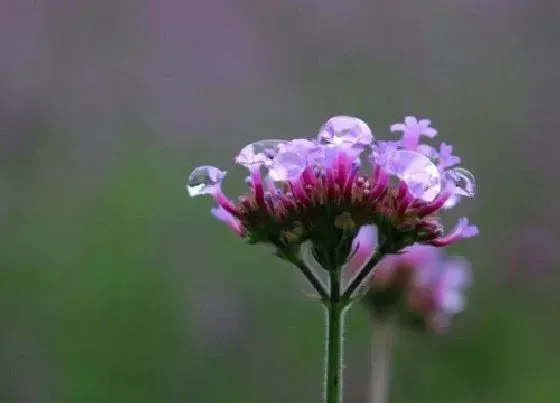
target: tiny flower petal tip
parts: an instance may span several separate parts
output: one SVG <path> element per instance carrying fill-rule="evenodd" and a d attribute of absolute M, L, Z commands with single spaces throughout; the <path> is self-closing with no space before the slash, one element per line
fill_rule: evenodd
<path fill-rule="evenodd" d="M 475 236 L 478 230 L 463 217 L 449 234 L 444 235 L 438 212 L 454 207 L 463 197 L 473 197 L 475 192 L 474 177 L 468 170 L 454 166 L 460 162 L 460 158 L 452 154 L 452 147 L 444 143 L 438 149 L 420 143 L 421 137 L 434 138 L 437 133 L 429 120 L 407 116 L 403 122 L 390 126 L 391 132 L 402 132 L 402 136 L 395 140 L 377 141 L 368 125 L 360 118 L 349 116 L 336 116 L 329 119 L 320 129 L 318 134 L 308 139 L 281 140 L 277 139 L 261 140 L 243 147 L 235 159 L 236 163 L 248 169 L 248 192 L 234 200 L 229 199 L 222 191 L 221 185 L 226 173 L 213 165 L 196 167 L 189 177 L 187 188 L 191 196 L 208 194 L 213 196 L 218 206 L 212 213 L 250 243 L 271 243 L 284 255 L 288 252 L 298 252 L 304 242 L 311 240 L 318 263 L 344 264 L 353 250 L 352 242 L 361 227 L 369 225 L 375 226 L 384 253 L 393 253 L 416 243 L 437 246 L 446 246 L 460 239 Z M 362 172 L 368 166 L 369 174 Z"/>

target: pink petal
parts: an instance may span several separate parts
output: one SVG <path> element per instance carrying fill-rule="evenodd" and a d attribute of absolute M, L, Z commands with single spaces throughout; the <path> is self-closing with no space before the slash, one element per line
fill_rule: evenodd
<path fill-rule="evenodd" d="M 473 225 L 470 225 L 463 229 L 462 234 L 463 238 L 470 238 L 475 236 L 478 235 L 479 231 L 478 227 L 477 227 Z"/>
<path fill-rule="evenodd" d="M 220 207 L 216 208 L 212 208 L 211 212 L 215 217 L 228 225 L 237 235 L 242 236 L 243 230 L 241 224 L 232 214 Z"/>

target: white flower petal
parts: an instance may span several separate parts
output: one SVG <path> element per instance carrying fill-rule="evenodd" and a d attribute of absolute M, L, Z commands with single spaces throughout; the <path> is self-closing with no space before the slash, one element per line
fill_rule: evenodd
<path fill-rule="evenodd" d="M 428 127 L 422 130 L 422 134 L 426 136 L 426 137 L 433 138 L 437 135 L 437 131 L 436 129 L 431 127 Z"/>
<path fill-rule="evenodd" d="M 390 131 L 392 132 L 401 131 L 405 131 L 406 129 L 406 125 L 402 123 L 398 123 L 390 126 Z"/>
<path fill-rule="evenodd" d="M 412 116 L 406 116 L 405 118 L 405 122 L 406 126 L 410 126 L 417 125 L 418 123 L 418 121 L 416 117 Z"/>

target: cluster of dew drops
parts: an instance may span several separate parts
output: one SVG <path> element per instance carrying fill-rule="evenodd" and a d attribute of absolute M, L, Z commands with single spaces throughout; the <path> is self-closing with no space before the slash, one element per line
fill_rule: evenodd
<path fill-rule="evenodd" d="M 363 120 L 348 116 L 338 116 L 331 118 L 321 129 L 314 143 L 300 138 L 302 144 L 312 145 L 303 152 L 282 149 L 290 140 L 269 139 L 257 141 L 244 147 L 236 159 L 237 163 L 249 168 L 253 166 L 266 167 L 268 171 L 267 181 L 282 182 L 298 177 L 308 164 L 319 166 L 333 157 L 340 146 L 349 146 L 360 151 L 371 149 L 373 158 L 390 174 L 395 176 L 406 183 L 410 191 L 415 197 L 427 202 L 432 201 L 445 186 L 452 194 L 443 207 L 451 208 L 463 197 L 473 197 L 476 189 L 474 176 L 466 169 L 459 167 L 441 170 L 436 165 L 428 156 L 420 152 L 397 148 L 398 142 L 374 142 L 371 130 Z M 203 165 L 197 167 L 191 172 L 186 186 L 190 196 L 212 194 L 219 190 L 226 172 L 214 166 Z"/>

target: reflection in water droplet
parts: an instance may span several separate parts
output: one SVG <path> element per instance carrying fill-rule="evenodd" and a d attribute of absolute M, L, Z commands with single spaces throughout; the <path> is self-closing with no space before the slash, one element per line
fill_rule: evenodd
<path fill-rule="evenodd" d="M 307 157 L 308 161 L 311 165 L 315 165 L 322 168 L 325 168 L 329 166 L 334 162 L 335 158 L 339 151 L 338 147 L 330 145 L 326 145 L 318 148 L 310 152 Z"/>
<path fill-rule="evenodd" d="M 388 141 L 377 141 L 372 146 L 372 150 L 371 157 L 374 162 L 379 165 L 384 166 L 387 162 L 388 156 L 398 150 L 398 142 Z"/>
<path fill-rule="evenodd" d="M 348 144 L 358 146 L 366 146 L 372 144 L 373 136 L 371 130 L 367 124 L 362 120 L 358 118 L 349 116 L 336 116 L 329 119 L 323 126 L 320 131 L 317 139 L 320 144 L 335 144 L 333 145 Z"/>
<path fill-rule="evenodd" d="M 278 153 L 280 145 L 286 143 L 286 140 L 272 139 L 264 139 L 248 145 L 243 148 L 235 159 L 236 163 L 248 167 L 255 165 L 269 165 L 271 161 Z"/>
<path fill-rule="evenodd" d="M 274 181 L 288 181 L 297 178 L 304 170 L 306 166 L 306 160 L 305 155 L 301 155 L 297 153 L 287 151 L 279 154 L 275 157 L 269 170 L 269 177 Z"/>
<path fill-rule="evenodd" d="M 226 172 L 219 169 L 213 166 L 199 166 L 194 169 L 189 176 L 186 187 L 191 197 L 207 194 L 213 194 L 220 189 L 220 187 Z"/>
<path fill-rule="evenodd" d="M 454 193 L 461 196 L 473 197 L 475 193 L 476 189 L 476 184 L 475 179 L 473 174 L 467 170 L 463 168 L 457 167 L 445 171 L 445 180 L 449 183 L 454 185 Z"/>
<path fill-rule="evenodd" d="M 416 152 L 405 150 L 398 150 L 388 155 L 387 160 L 386 168 L 388 172 L 395 175 L 406 183 L 410 192 L 417 198 L 427 202 L 434 200 L 437 195 L 441 190 L 441 176 L 435 164 L 428 158 L 424 155 Z"/>

